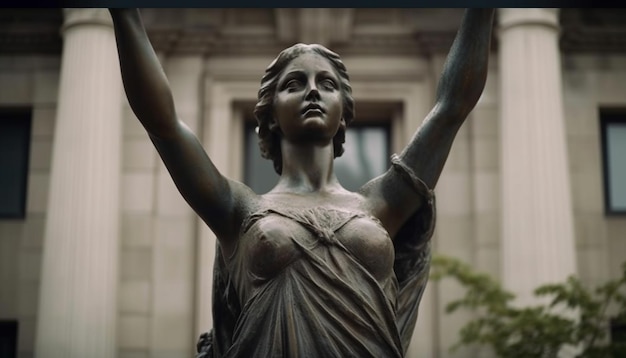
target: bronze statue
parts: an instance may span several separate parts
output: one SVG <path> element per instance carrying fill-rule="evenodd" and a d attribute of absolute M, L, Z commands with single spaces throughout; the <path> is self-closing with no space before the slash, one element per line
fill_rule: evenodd
<path fill-rule="evenodd" d="M 245 185 L 222 176 L 205 152 L 197 138 L 178 117 L 167 80 L 149 41 L 137 10 L 111 9 L 124 86 L 131 108 L 145 128 L 183 197 L 218 237 L 214 287 L 214 330 L 201 336 L 197 357 L 401 357 L 405 355 L 416 320 L 419 302 L 427 281 L 430 256 L 429 240 L 434 229 L 435 213 L 433 192 L 457 131 L 480 97 L 486 78 L 493 13 L 490 9 L 468 9 L 449 53 L 438 87 L 435 105 L 402 153 L 392 156 L 392 166 L 387 172 L 365 184 L 357 193 L 343 188 L 333 173 L 333 159 L 342 154 L 346 128 L 355 115 L 348 74 L 338 55 L 322 46 L 297 44 L 281 52 L 265 71 L 254 112 L 259 124 L 260 147 L 264 157 L 271 159 L 280 177 L 276 186 L 265 195 L 257 195 Z"/>

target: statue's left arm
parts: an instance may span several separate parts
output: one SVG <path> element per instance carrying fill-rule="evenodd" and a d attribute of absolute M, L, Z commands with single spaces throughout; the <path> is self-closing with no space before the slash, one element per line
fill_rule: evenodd
<path fill-rule="evenodd" d="M 373 199 L 373 210 L 387 228 L 392 237 L 402 225 L 425 201 L 418 194 L 401 178 L 417 179 L 418 184 L 432 190 L 437 182 L 449 153 L 456 134 L 466 118 L 477 102 L 484 88 L 486 80 L 494 9 L 467 9 L 447 58 L 437 88 L 435 104 L 404 150 L 394 160 L 394 169 L 364 186 L 363 193 Z M 403 171 L 402 175 L 397 175 L 396 170 Z"/>

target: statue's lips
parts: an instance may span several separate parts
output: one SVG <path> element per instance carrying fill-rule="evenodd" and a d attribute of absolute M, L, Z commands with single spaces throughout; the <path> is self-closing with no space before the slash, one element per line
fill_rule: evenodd
<path fill-rule="evenodd" d="M 318 115 L 322 115 L 326 112 L 322 109 L 322 107 L 316 104 L 308 104 L 302 111 L 302 115 L 306 117 L 307 116 Z"/>
<path fill-rule="evenodd" d="M 309 110 L 308 110 L 303 113 L 303 117 L 320 116 L 324 114 L 325 113 L 321 110 L 317 109 L 311 109 Z"/>

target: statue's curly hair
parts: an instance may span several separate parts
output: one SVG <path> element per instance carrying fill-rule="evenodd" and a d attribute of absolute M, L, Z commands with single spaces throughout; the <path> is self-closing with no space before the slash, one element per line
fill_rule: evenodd
<path fill-rule="evenodd" d="M 254 109 L 254 114 L 258 124 L 259 145 L 262 157 L 273 161 L 275 171 L 280 175 L 282 171 L 282 156 L 280 142 L 280 133 L 271 130 L 270 125 L 273 115 L 274 98 L 279 77 L 287 66 L 292 60 L 305 53 L 316 53 L 327 59 L 336 72 L 340 79 L 340 89 L 343 99 L 343 118 L 347 127 L 353 119 L 355 114 L 354 101 L 347 71 L 339 55 L 323 46 L 316 44 L 307 45 L 299 43 L 284 50 L 277 56 L 267 68 L 261 82 L 261 86 L 258 92 L 258 101 Z M 345 140 L 345 128 L 341 127 L 333 139 L 334 157 L 340 157 L 344 151 L 343 144 Z"/>

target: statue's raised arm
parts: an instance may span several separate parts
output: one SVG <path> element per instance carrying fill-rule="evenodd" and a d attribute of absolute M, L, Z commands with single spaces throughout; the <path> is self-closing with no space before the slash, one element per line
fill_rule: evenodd
<path fill-rule="evenodd" d="M 436 95 L 436 103 L 408 145 L 400 155 L 400 160 L 411 168 L 425 183 L 429 188 L 434 188 L 441 173 L 457 131 L 476 104 L 484 88 L 486 80 L 494 9 L 468 9 L 446 60 L 439 82 Z"/>
<path fill-rule="evenodd" d="M 403 175 L 394 175 L 393 169 L 386 174 L 369 183 L 362 190 L 368 196 L 373 197 L 378 206 L 375 210 L 389 231 L 392 237 L 408 219 L 424 202 L 424 197 L 417 194 L 412 186 L 418 185 L 429 190 L 434 189 L 449 153 L 456 134 L 466 118 L 477 102 L 484 88 L 486 80 L 494 9 L 467 9 L 444 66 L 437 88 L 435 104 L 404 150 L 397 156 L 393 158 L 394 167 L 401 171 Z"/>
<path fill-rule="evenodd" d="M 222 176 L 207 155 L 198 139 L 184 123 L 177 116 L 172 94 L 165 74 L 148 38 L 139 13 L 138 9 L 110 9 L 113 21 L 124 88 L 131 108 L 146 130 L 181 194 L 189 204 L 217 235 L 222 244 L 235 239 L 234 221 L 239 217 L 235 198 L 239 192 L 246 189 Z"/>

